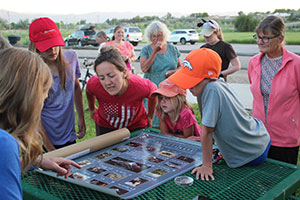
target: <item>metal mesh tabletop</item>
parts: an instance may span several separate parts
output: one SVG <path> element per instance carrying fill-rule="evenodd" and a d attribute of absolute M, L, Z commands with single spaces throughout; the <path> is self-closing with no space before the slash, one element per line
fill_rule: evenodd
<path fill-rule="evenodd" d="M 226 164 L 214 165 L 214 175 L 216 180 L 207 182 L 205 181 L 196 180 L 194 175 L 190 175 L 190 171 L 184 174 L 193 178 L 194 182 L 192 186 L 187 186 L 183 187 L 175 184 L 174 179 L 153 189 L 135 198 L 137 200 L 154 200 L 193 199 L 198 196 L 202 196 L 202 199 L 220 199 L 224 200 L 241 199 L 285 199 L 294 193 L 300 186 L 300 168 L 296 166 L 268 159 L 262 165 L 251 167 L 244 167 L 233 169 L 229 168 Z M 99 199 L 110 200 L 119 198 L 114 197 L 77 185 L 39 173 L 35 171 L 31 171 L 22 176 L 22 184 L 24 199 L 75 199 L 73 200 Z"/>

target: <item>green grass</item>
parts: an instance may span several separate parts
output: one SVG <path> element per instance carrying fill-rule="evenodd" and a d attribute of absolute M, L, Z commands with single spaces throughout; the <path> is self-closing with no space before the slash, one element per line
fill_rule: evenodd
<path fill-rule="evenodd" d="M 94 120 L 90 117 L 90 113 L 89 113 L 87 100 L 86 95 L 84 90 L 83 93 L 83 98 L 84 112 L 86 128 L 86 136 L 81 139 L 77 139 L 76 141 L 78 142 L 86 140 L 91 138 L 96 137 L 96 133 L 95 124 Z M 77 117 L 78 119 L 77 113 L 75 114 L 76 118 L 76 130 L 78 130 L 77 123 Z"/>
<path fill-rule="evenodd" d="M 223 34 L 224 36 L 224 40 L 230 43 L 253 44 L 256 44 L 256 42 L 252 37 L 255 32 L 228 32 L 224 31 Z M 28 32 L 28 30 L 1 30 L 1 33 L 6 39 L 8 35 L 12 34 L 16 34 L 21 36 L 21 39 L 20 44 L 23 45 L 28 45 L 29 41 Z M 285 38 L 286 44 L 293 45 L 300 45 L 300 38 L 299 36 L 300 32 L 292 31 L 287 31 L 286 34 Z M 63 38 L 67 37 L 70 34 L 76 30 L 62 29 L 61 28 L 61 33 Z M 201 35 L 200 38 L 199 42 L 205 42 L 205 41 Z"/>
<path fill-rule="evenodd" d="M 29 34 L 28 30 L 1 30 L 1 33 L 0 33 L 6 40 L 8 35 L 17 35 L 21 36 L 21 41 L 20 39 L 19 44 L 27 46 L 29 43 Z M 69 35 L 76 30 L 62 30 L 61 33 L 63 38 L 67 37 Z"/>

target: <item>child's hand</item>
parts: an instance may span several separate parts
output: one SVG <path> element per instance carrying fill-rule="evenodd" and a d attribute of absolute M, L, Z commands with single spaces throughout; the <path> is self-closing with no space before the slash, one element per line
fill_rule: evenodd
<path fill-rule="evenodd" d="M 152 128 L 152 121 L 153 119 L 152 118 L 148 116 L 147 118 L 148 122 L 148 127 L 151 128 Z"/>
<path fill-rule="evenodd" d="M 196 168 L 192 170 L 191 174 L 197 173 L 196 174 L 196 178 L 198 181 L 199 177 L 200 176 L 201 176 L 201 180 L 202 180 L 205 181 L 203 180 L 209 181 L 211 177 L 211 180 L 215 180 L 214 176 L 212 175 L 213 173 L 213 169 L 210 167 L 208 167 L 203 165 L 201 166 Z"/>
<path fill-rule="evenodd" d="M 187 137 L 186 139 L 194 141 L 201 141 L 201 138 L 197 136 L 189 136 L 191 137 Z"/>
<path fill-rule="evenodd" d="M 71 172 L 71 166 L 73 166 L 80 169 L 82 167 L 75 162 L 71 160 L 66 159 L 61 157 L 55 157 L 51 158 L 43 158 L 40 168 L 47 170 L 51 170 L 57 173 L 57 176 L 63 176 L 67 179 Z"/>

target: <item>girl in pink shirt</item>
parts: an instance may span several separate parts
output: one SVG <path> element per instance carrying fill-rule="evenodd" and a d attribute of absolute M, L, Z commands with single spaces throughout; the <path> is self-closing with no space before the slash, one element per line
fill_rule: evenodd
<path fill-rule="evenodd" d="M 169 135 L 177 137 L 200 141 L 201 137 L 201 128 L 196 119 L 191 106 L 186 99 L 186 90 L 182 89 L 177 86 L 171 81 L 166 79 L 160 84 L 158 89 L 152 93 L 152 96 L 158 95 L 158 100 L 157 113 L 160 120 L 160 130 L 162 134 Z"/>

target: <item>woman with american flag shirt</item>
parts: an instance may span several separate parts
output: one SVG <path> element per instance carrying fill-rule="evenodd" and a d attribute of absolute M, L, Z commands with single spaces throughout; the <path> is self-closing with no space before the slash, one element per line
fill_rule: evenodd
<path fill-rule="evenodd" d="M 126 66 L 119 52 L 115 47 L 110 46 L 106 46 L 102 48 L 100 53 L 94 64 L 95 76 L 91 77 L 87 84 L 86 94 L 88 102 L 91 117 L 93 118 L 96 124 L 96 136 L 115 130 L 126 127 L 131 131 L 134 131 L 146 127 L 151 127 L 156 105 L 156 97 L 150 97 L 151 93 L 157 89 L 156 85 L 147 79 L 144 79 L 136 75 L 128 73 Z M 143 104 L 143 98 L 149 98 L 148 109 L 148 114 Z M 96 108 L 96 98 L 99 106 L 100 107 Z"/>

